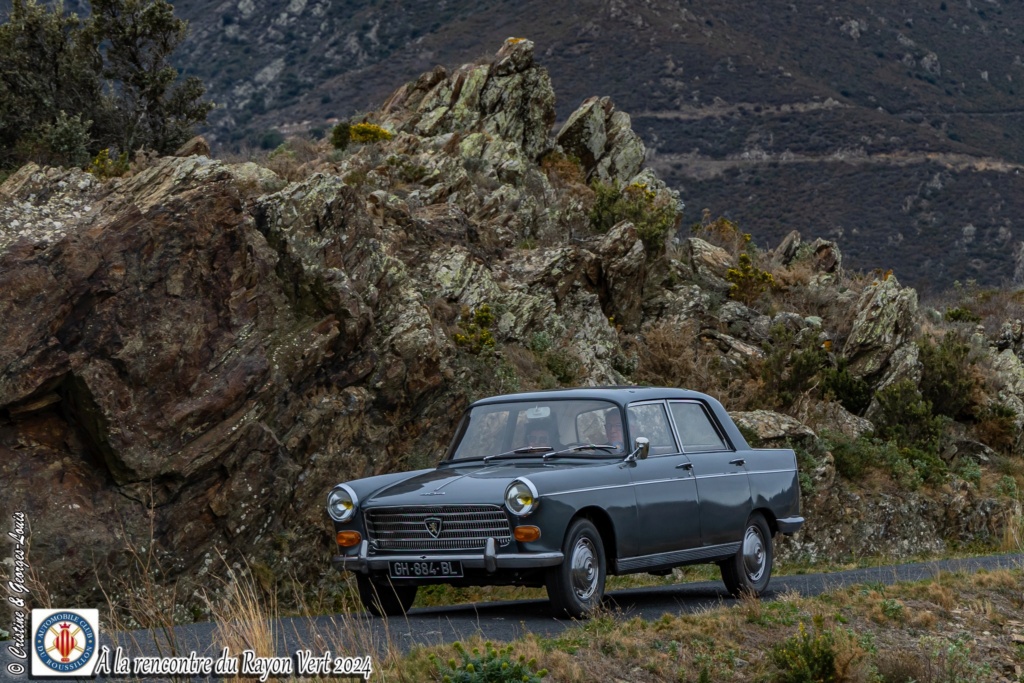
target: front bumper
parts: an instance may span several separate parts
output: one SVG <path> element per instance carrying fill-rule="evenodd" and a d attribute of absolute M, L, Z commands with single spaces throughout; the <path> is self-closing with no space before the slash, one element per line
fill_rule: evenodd
<path fill-rule="evenodd" d="M 564 554 L 560 552 L 518 553 L 497 554 L 494 539 L 488 539 L 483 554 L 461 554 L 379 555 L 369 556 L 368 552 L 369 544 L 367 540 L 362 541 L 358 555 L 336 555 L 331 559 L 332 566 L 339 571 L 346 571 L 366 573 L 375 570 L 387 570 L 391 561 L 460 561 L 464 568 L 477 569 L 484 569 L 489 572 L 494 572 L 500 569 L 526 569 L 541 568 L 559 565 L 564 561 Z"/>

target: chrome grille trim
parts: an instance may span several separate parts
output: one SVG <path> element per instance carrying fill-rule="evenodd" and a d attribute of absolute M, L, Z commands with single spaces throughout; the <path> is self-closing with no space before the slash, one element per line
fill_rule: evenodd
<path fill-rule="evenodd" d="M 488 538 L 494 538 L 499 547 L 510 545 L 512 538 L 511 529 L 507 516 L 501 507 L 492 505 L 437 505 L 427 506 L 378 507 L 365 510 L 366 531 L 372 546 L 378 550 L 423 551 L 479 550 L 483 552 Z M 432 537 L 425 524 L 428 518 L 439 518 L 443 527 L 436 538 Z"/>

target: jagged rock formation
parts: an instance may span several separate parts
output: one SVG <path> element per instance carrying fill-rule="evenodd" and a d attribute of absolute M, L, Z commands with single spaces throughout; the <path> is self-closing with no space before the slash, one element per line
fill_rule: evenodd
<path fill-rule="evenodd" d="M 4 512 L 25 511 L 33 527 L 32 564 L 61 603 L 87 605 L 101 600 L 95 581 L 132 571 L 126 541 L 148 547 L 151 524 L 164 581 L 180 580 L 179 596 L 211 581 L 220 552 L 231 561 L 241 553 L 261 576 L 308 587 L 337 586 L 322 496 L 337 480 L 434 462 L 442 453 L 462 407 L 480 395 L 546 385 L 633 382 L 658 329 L 668 329 L 722 371 L 724 397 L 751 362 L 763 362 L 777 328 L 813 344 L 828 336 L 821 317 L 785 311 L 770 315 L 726 298 L 734 253 L 695 236 L 665 250 L 647 248 L 630 220 L 597 235 L 590 227 L 588 178 L 642 185 L 645 193 L 675 204 L 679 197 L 640 165 L 643 145 L 608 100 L 587 100 L 554 138 L 552 88 L 528 41 L 508 40 L 491 63 L 435 70 L 398 90 L 372 119 L 396 132 L 394 139 L 338 155 L 326 150 L 291 183 L 254 164 L 226 164 L 201 155 L 164 158 L 131 177 L 103 182 L 79 170 L 25 167 L 0 186 L 0 470 Z M 855 498 L 822 454 L 813 473 L 817 493 L 809 502 L 810 531 L 791 550 L 820 557 L 896 548 L 909 554 L 941 547 L 944 538 L 990 537 L 1013 509 L 967 487 L 929 503 L 922 493 Z M 843 352 L 857 372 L 877 383 L 902 366 L 915 316 L 916 296 L 890 278 L 865 286 L 859 299 L 844 291 L 833 296 L 855 322 Z M 791 418 L 758 411 L 743 416 L 768 444 L 781 439 L 819 448 L 817 432 Z M 815 297 L 836 288 L 841 261 L 837 245 L 816 242 L 786 258 L 810 260 Z M 864 419 L 834 408 L 804 418 L 813 428 L 864 433 Z M 471 326 L 473 314 L 488 306 L 494 352 Z M 871 526 L 830 524 L 830 509 L 855 510 L 848 520 L 871 520 Z M 580 158 L 579 178 L 557 169 L 572 152 Z M 1024 411 L 1019 382 L 1007 386 Z M 883 525 L 895 513 L 906 525 Z"/>

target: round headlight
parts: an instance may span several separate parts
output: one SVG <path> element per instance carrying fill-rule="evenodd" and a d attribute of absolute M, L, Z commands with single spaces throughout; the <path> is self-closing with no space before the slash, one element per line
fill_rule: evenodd
<path fill-rule="evenodd" d="M 539 497 L 535 486 L 527 479 L 519 479 L 512 482 L 505 491 L 505 504 L 509 511 L 518 516 L 523 517 L 528 516 L 536 510 L 539 504 Z"/>
<path fill-rule="evenodd" d="M 358 503 L 358 499 L 354 491 L 346 485 L 342 484 L 333 489 L 329 495 L 327 503 L 328 512 L 332 519 L 339 522 L 346 522 L 352 519 L 355 513 Z"/>

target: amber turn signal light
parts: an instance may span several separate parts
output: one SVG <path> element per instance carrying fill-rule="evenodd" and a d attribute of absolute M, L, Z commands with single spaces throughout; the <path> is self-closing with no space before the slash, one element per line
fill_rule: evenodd
<path fill-rule="evenodd" d="M 351 547 L 360 543 L 362 539 L 361 534 L 357 531 L 341 531 L 337 533 L 336 538 L 337 544 L 342 547 Z"/>
<path fill-rule="evenodd" d="M 541 536 L 541 530 L 535 526 L 517 526 L 514 531 L 514 536 L 517 541 L 526 542 L 537 541 Z"/>

